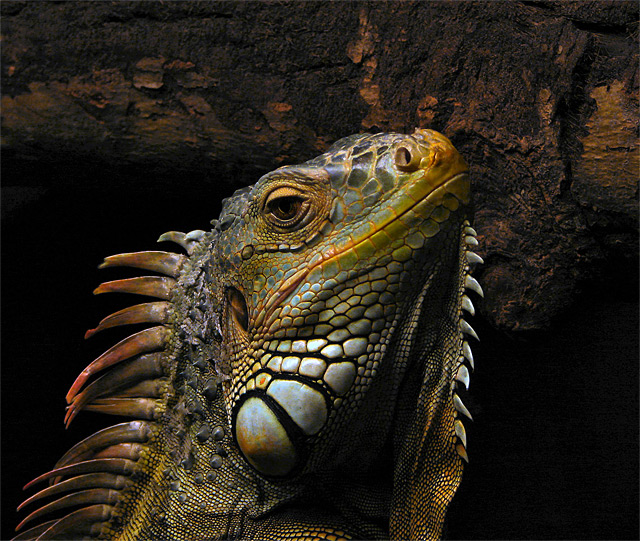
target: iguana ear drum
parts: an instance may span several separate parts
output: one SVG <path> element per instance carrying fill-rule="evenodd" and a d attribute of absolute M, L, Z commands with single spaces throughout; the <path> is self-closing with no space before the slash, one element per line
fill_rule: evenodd
<path fill-rule="evenodd" d="M 227 295 L 231 314 L 236 322 L 245 333 L 248 327 L 248 312 L 246 302 L 244 296 L 236 288 L 231 287 L 227 289 Z"/>

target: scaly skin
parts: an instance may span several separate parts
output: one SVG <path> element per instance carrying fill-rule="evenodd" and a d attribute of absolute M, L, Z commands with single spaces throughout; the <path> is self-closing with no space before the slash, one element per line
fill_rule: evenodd
<path fill-rule="evenodd" d="M 418 130 L 411 136 L 395 134 L 359 135 L 340 140 L 326 153 L 304 164 L 279 168 L 227 200 L 211 232 L 169 233 L 160 238 L 182 244 L 189 257 L 159 251 L 107 257 L 103 266 L 132 266 L 159 272 L 168 276 L 109 282 L 95 292 L 124 291 L 158 297 L 165 300 L 132 308 L 105 319 L 91 334 L 116 325 L 144 322 L 158 324 L 119 344 L 86 368 L 68 393 L 67 424 L 83 408 L 137 419 L 90 437 L 70 451 L 45 478 L 55 481 L 39 498 L 55 495 L 53 507 L 65 507 L 69 499 L 82 506 L 76 511 L 28 530 L 18 538 L 100 537 L 106 539 L 412 539 L 433 539 L 441 535 L 445 512 L 460 482 L 467 438 L 458 413 L 468 414 L 455 392 L 458 381 L 468 385 L 466 362 L 474 363 L 464 334 L 475 334 L 462 318 L 462 310 L 474 311 L 464 287 L 482 292 L 468 270 L 481 259 L 466 248 L 476 242 L 468 221 L 469 187 L 466 164 L 447 139 L 431 130 Z M 87 386 L 88 379 L 105 369 L 105 375 Z"/>

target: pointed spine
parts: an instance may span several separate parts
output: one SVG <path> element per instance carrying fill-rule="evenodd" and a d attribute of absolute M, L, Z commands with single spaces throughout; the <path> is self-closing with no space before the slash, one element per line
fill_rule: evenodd
<path fill-rule="evenodd" d="M 453 403 L 456 410 L 461 413 L 467 417 L 471 420 L 473 420 L 471 414 L 462 402 L 458 395 L 455 392 L 453 395 Z"/>
<path fill-rule="evenodd" d="M 106 293 L 113 293 L 115 292 L 136 294 L 154 297 L 167 300 L 171 297 L 172 290 L 176 283 L 175 279 L 167 277 L 147 276 L 142 277 L 132 278 L 101 283 L 99 287 L 94 290 L 95 295 Z"/>
<path fill-rule="evenodd" d="M 458 443 L 457 445 L 456 443 L 456 451 L 461 458 L 467 463 L 469 463 L 469 460 L 468 455 L 466 449 L 462 443 Z"/>
<path fill-rule="evenodd" d="M 467 441 L 466 432 L 463 423 L 458 419 L 456 419 L 454 423 L 454 429 L 457 437 L 458 437 L 465 448 L 466 450 L 467 445 Z"/>
<path fill-rule="evenodd" d="M 473 370 L 474 368 L 474 360 L 473 356 L 472 351 L 467 341 L 463 341 L 463 343 L 462 348 L 464 357 L 466 358 L 470 365 Z"/>
<path fill-rule="evenodd" d="M 472 246 L 478 246 L 478 242 L 474 236 L 470 236 L 470 235 L 464 237 L 464 241 L 467 245 Z"/>
<path fill-rule="evenodd" d="M 176 278 L 179 274 L 187 258 L 182 254 L 160 251 L 145 251 L 141 252 L 125 253 L 111 256 L 105 258 L 102 264 L 99 265 L 99 269 L 113 267 L 129 267 L 142 269 L 161 273 Z"/>
<path fill-rule="evenodd" d="M 470 380 L 470 376 L 467 368 L 465 365 L 461 365 L 458 370 L 455 377 L 456 381 L 461 382 L 465 387 L 468 391 Z"/>
<path fill-rule="evenodd" d="M 155 420 L 159 402 L 153 399 L 141 398 L 108 398 L 106 399 L 98 399 L 85 406 L 84 410 L 109 414 L 136 418 L 138 419 Z"/>
<path fill-rule="evenodd" d="M 154 379 L 164 375 L 161 352 L 143 355 L 114 368 L 89 385 L 81 392 L 75 396 L 67 409 L 64 422 L 67 427 L 86 404 L 97 398 L 105 396 L 125 396 L 124 390 L 130 388 L 139 382 L 149 380 L 159 385 L 159 380 Z M 154 395 L 137 395 L 141 396 L 156 396 Z"/>
<path fill-rule="evenodd" d="M 88 330 L 85 334 L 85 339 L 89 338 L 100 331 L 118 326 L 143 323 L 166 323 L 168 320 L 171 303 L 164 301 L 133 305 L 110 315 L 102 320 L 96 328 Z"/>
<path fill-rule="evenodd" d="M 479 338 L 476 333 L 474 329 L 463 319 L 461 319 L 460 322 L 460 328 L 463 333 L 469 335 L 473 337 L 477 340 L 479 341 Z"/>
<path fill-rule="evenodd" d="M 39 517 L 58 510 L 78 505 L 97 504 L 113 504 L 117 503 L 120 493 L 114 490 L 98 488 L 85 490 L 64 496 L 42 507 L 28 515 L 23 521 L 18 524 L 16 531 L 21 530 L 26 524 Z"/>
<path fill-rule="evenodd" d="M 89 524 L 96 522 L 103 522 L 109 520 L 113 511 L 113 506 L 102 504 L 98 504 L 79 509 L 67 515 L 58 521 L 38 537 L 38 540 L 59 539 L 63 533 L 65 538 L 69 532 L 76 532 L 78 527 L 82 527 L 79 531 L 89 533 Z"/>
<path fill-rule="evenodd" d="M 139 354 L 150 352 L 162 348 L 170 333 L 169 328 L 158 326 L 137 333 L 121 341 L 95 360 L 83 370 L 71 387 L 66 397 L 67 403 L 71 403 L 74 398 L 90 376 L 106 368 Z"/>
<path fill-rule="evenodd" d="M 136 463 L 127 459 L 96 459 L 85 461 L 54 469 L 39 476 L 25 485 L 24 490 L 42 481 L 55 477 L 89 473 L 110 473 L 124 475 L 130 475 L 136 470 Z"/>
<path fill-rule="evenodd" d="M 462 309 L 467 311 L 471 316 L 475 316 L 475 309 L 471 301 L 467 295 L 462 295 L 461 302 Z"/>
<path fill-rule="evenodd" d="M 189 243 L 186 239 L 185 233 L 176 231 L 171 231 L 163 233 L 158 239 L 157 242 L 172 242 L 180 246 L 188 252 L 189 247 Z"/>
<path fill-rule="evenodd" d="M 466 288 L 475 292 L 481 297 L 484 297 L 484 293 L 480 285 L 476 279 L 469 275 L 466 275 L 464 284 Z"/>
<path fill-rule="evenodd" d="M 124 488 L 127 484 L 128 478 L 121 475 L 115 475 L 107 473 L 92 473 L 71 478 L 41 490 L 26 500 L 18 506 L 17 511 L 21 510 L 32 503 L 43 498 L 48 497 L 67 492 L 91 488 L 108 488 L 118 490 Z"/>
<path fill-rule="evenodd" d="M 466 251 L 466 258 L 468 263 L 471 264 L 482 264 L 485 262 L 484 261 L 480 256 L 475 253 L 471 251 Z"/>
<path fill-rule="evenodd" d="M 151 426 L 147 423 L 142 421 L 134 421 L 123 423 L 103 429 L 86 438 L 74 446 L 61 457 L 54 467 L 58 468 L 84 460 L 87 454 L 92 454 L 96 451 L 109 446 L 121 443 L 128 442 L 144 443 L 148 441 L 152 434 Z"/>

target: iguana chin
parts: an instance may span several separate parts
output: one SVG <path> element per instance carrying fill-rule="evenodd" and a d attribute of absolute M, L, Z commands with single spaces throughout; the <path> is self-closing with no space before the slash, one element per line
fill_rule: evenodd
<path fill-rule="evenodd" d="M 23 519 L 17 539 L 99 538 L 104 539 L 271 539 L 275 540 L 428 539 L 440 537 L 446 510 L 460 482 L 467 438 L 460 416 L 471 417 L 456 392 L 458 384 L 468 386 L 473 359 L 466 337 L 476 335 L 462 315 L 475 310 L 465 290 L 483 293 L 469 269 L 483 260 L 469 249 L 477 244 L 468 220 L 470 198 L 467 165 L 448 140 L 435 131 L 417 129 L 411 136 L 398 134 L 355 135 L 338 141 L 324 154 L 300 165 L 281 167 L 227 199 L 211 231 L 167 232 L 159 240 L 178 243 L 189 255 L 155 251 L 108 256 L 100 267 L 131 266 L 159 274 L 102 283 L 94 293 L 127 292 L 159 299 L 120 310 L 101 321 L 87 336 L 118 326 L 143 323 L 150 326 L 121 341 L 86 367 L 67 393 L 67 426 L 82 409 L 133 418 L 92 435 L 68 451 L 52 469 L 26 486 L 48 480 L 50 484 L 20 506 L 51 500 Z"/>

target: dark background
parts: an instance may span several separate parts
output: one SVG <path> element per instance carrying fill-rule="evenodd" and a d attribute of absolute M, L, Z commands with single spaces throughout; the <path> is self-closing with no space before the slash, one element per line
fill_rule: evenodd
<path fill-rule="evenodd" d="M 476 422 L 467 424 L 470 462 L 449 513 L 445 536 L 451 539 L 638 539 L 638 2 L 283 2 L 2 2 L 2 21 L 2 539 L 12 536 L 22 485 L 51 467 L 71 445 L 115 420 L 85 412 L 64 432 L 64 396 L 80 370 L 123 335 L 111 330 L 84 342 L 83 333 L 106 315 L 132 302 L 125 295 L 91 296 L 98 283 L 124 276 L 121 270 L 95 268 L 106 255 L 161 247 L 155 241 L 164 231 L 205 229 L 220 210 L 220 199 L 281 164 L 301 162 L 320 153 L 335 139 L 362 131 L 412 131 L 417 125 L 445 132 L 470 163 L 477 206 L 478 252 L 487 262 L 477 274 L 487 293 L 472 324 L 483 342 L 473 347 L 476 365 L 467 402 Z"/>

